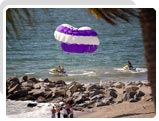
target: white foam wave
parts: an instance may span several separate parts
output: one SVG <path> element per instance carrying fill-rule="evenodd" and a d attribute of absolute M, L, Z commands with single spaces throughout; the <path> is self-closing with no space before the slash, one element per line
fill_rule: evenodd
<path fill-rule="evenodd" d="M 142 73 L 147 72 L 147 69 L 145 68 L 137 68 L 134 70 L 130 70 L 122 68 L 115 68 L 113 69 L 120 72 L 131 73 Z"/>
<path fill-rule="evenodd" d="M 143 72 L 147 72 L 147 69 L 145 68 L 136 68 L 136 71 L 142 73 Z"/>
<path fill-rule="evenodd" d="M 82 71 L 84 72 L 72 73 L 73 74 L 69 73 L 68 76 L 77 76 L 86 75 L 91 76 L 95 76 L 97 74 L 93 71 Z"/>
<path fill-rule="evenodd" d="M 104 74 L 109 74 L 111 72 L 104 72 Z"/>
<path fill-rule="evenodd" d="M 32 108 L 34 110 L 27 112 L 22 111 L 25 109 L 19 107 L 21 107 L 21 105 L 25 105 L 25 107 L 25 108 L 29 108 L 30 107 L 26 107 L 26 105 L 30 102 L 32 101 L 11 101 L 13 100 L 9 101 L 11 105 L 12 104 L 15 106 L 9 109 L 7 110 L 14 110 L 15 107 L 18 109 L 17 112 L 17 114 L 11 114 L 7 115 L 7 117 L 12 118 L 51 118 L 51 110 L 54 105 L 55 109 L 57 104 L 58 105 L 59 104 L 47 103 L 37 103 L 37 106 L 36 106 Z M 62 114 L 61 113 L 61 118 L 63 118 Z M 73 112 L 76 114 L 76 111 Z M 57 117 L 57 113 L 55 116 Z"/>
<path fill-rule="evenodd" d="M 24 73 L 27 75 L 31 75 L 36 73 L 34 72 L 33 72 Z"/>
<path fill-rule="evenodd" d="M 30 111 L 29 110 L 29 109 L 30 108 L 25 106 L 28 104 L 29 103 L 35 103 L 37 102 L 27 101 L 18 101 L 8 100 L 8 102 L 9 104 L 7 105 L 16 105 L 16 107 L 23 107 L 23 108 L 18 108 L 16 109 L 17 113 L 18 114 L 11 114 L 7 115 L 8 117 L 15 118 L 50 118 L 51 116 L 51 112 L 52 106 L 55 106 L 55 104 L 47 103 L 37 103 L 37 106 L 32 108 L 34 110 Z M 13 110 L 13 108 L 16 108 L 13 106 L 9 106 L 7 110 Z M 27 109 L 28 108 L 28 109 L 29 112 L 25 112 L 24 110 L 28 110 Z M 25 107 L 25 109 L 23 109 L 24 107 Z"/>
<path fill-rule="evenodd" d="M 36 110 L 31 112 L 19 113 L 21 114 L 7 115 L 7 116 L 11 118 L 50 118 L 51 116 L 51 109 L 45 110 L 47 109 L 38 109 Z"/>

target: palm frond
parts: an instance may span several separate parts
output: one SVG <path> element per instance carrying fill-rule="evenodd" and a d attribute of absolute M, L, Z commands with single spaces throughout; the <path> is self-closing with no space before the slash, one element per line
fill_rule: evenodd
<path fill-rule="evenodd" d="M 20 8 L 9 8 L 6 12 L 6 23 L 7 23 L 6 27 L 6 31 L 8 36 L 6 37 L 10 36 L 13 37 L 13 35 L 16 39 L 18 37 L 21 31 L 18 30 L 23 30 L 24 28 L 23 24 L 25 20 L 26 21 L 29 21 L 27 22 L 32 23 L 32 18 L 30 13 L 28 9 L 24 8 L 18 9 Z M 17 24 L 18 22 L 18 26 Z M 11 31 L 12 30 L 14 31 Z"/>
<path fill-rule="evenodd" d="M 130 20 L 129 17 L 132 16 L 138 17 L 138 11 L 137 9 L 129 8 L 88 8 L 88 11 L 94 16 L 98 19 L 98 18 L 102 18 L 103 19 L 109 23 L 113 25 L 114 25 L 118 22 L 117 21 L 118 18 L 127 22 L 131 21 Z"/>

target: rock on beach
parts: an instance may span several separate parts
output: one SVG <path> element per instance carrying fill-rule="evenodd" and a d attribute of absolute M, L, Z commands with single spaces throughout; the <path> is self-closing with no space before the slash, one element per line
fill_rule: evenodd
<path fill-rule="evenodd" d="M 94 84 L 85 84 L 78 82 L 72 82 L 69 84 L 65 83 L 65 81 L 61 80 L 54 82 L 48 79 L 41 80 L 34 78 L 30 78 L 26 76 L 25 76 L 21 78 L 22 79 L 15 77 L 7 79 L 6 83 L 7 87 L 6 89 L 7 99 L 16 100 L 20 100 L 24 101 L 28 100 L 35 101 L 39 103 L 45 103 L 43 102 L 52 103 L 58 103 L 62 102 L 64 105 L 68 103 L 68 99 L 72 100 L 71 105 L 73 105 L 76 110 L 81 110 L 81 108 L 90 108 L 103 106 L 108 105 L 113 105 L 118 104 L 123 102 L 127 102 L 132 103 L 137 102 L 141 100 L 146 99 L 147 93 L 140 89 L 143 87 L 149 86 L 144 83 L 140 82 L 127 83 L 125 82 L 114 82 L 110 85 L 101 85 L 100 83 Z"/>

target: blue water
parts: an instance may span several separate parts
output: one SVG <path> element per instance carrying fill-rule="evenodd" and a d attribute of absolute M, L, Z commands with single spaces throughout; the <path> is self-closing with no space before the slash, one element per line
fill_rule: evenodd
<path fill-rule="evenodd" d="M 6 77 L 15 76 L 20 77 L 26 75 L 44 79 L 44 78 L 48 78 L 51 80 L 55 80 L 62 79 L 66 81 L 95 82 L 112 80 L 132 81 L 145 80 L 147 79 L 146 67 L 144 56 L 144 51 L 142 39 L 141 30 L 139 22 L 137 18 L 131 17 L 130 24 L 119 20 L 117 25 L 113 26 L 104 21 L 100 19 L 96 19 L 92 16 L 84 9 L 76 9 L 78 8 L 71 9 L 67 8 L 51 9 L 39 9 L 29 9 L 30 14 L 35 17 L 34 18 L 31 24 L 27 21 L 22 21 L 24 25 L 23 29 L 19 29 L 19 35 L 18 39 L 14 37 L 10 37 L 7 39 L 6 52 Z M 59 42 L 55 40 L 54 36 L 54 32 L 57 26 L 64 23 L 67 23 L 75 27 L 88 26 L 94 29 L 98 34 L 99 39 L 100 43 L 96 52 L 92 53 L 79 54 L 63 52 L 60 47 Z M 68 74 L 68 77 L 50 75 L 48 70 L 59 65 L 63 65 Z M 123 66 L 127 64 L 127 60 L 131 60 L 132 63 L 135 68 L 139 68 L 143 71 L 138 73 L 119 71 Z M 19 27 L 19 22 L 20 21 L 16 20 L 16 26 Z M 10 31 L 12 32 L 12 28 Z"/>

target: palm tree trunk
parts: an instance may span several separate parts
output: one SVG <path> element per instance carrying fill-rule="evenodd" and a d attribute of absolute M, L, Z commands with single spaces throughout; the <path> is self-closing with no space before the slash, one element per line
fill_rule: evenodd
<path fill-rule="evenodd" d="M 155 106 L 156 109 L 156 11 L 154 9 L 150 8 L 144 8 L 146 9 L 142 8 L 144 9 L 139 9 L 141 10 L 139 14 L 140 22 L 142 30 L 143 36 L 144 45 L 145 51 L 145 55 L 148 71 L 148 81 L 150 82 L 153 98 Z"/>

